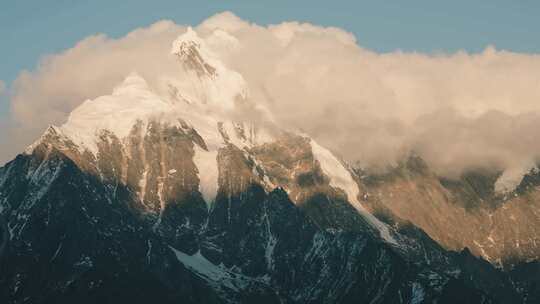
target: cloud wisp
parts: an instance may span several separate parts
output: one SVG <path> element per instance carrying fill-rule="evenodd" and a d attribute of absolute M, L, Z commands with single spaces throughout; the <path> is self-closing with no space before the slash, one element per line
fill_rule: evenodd
<path fill-rule="evenodd" d="M 247 22 L 227 12 L 209 18 L 195 28 L 221 57 L 227 66 L 243 75 L 250 88 L 251 101 L 266 107 L 278 124 L 305 132 L 347 160 L 357 162 L 366 168 L 381 169 L 395 163 L 413 151 L 425 159 L 436 172 L 444 176 L 455 177 L 470 169 L 491 168 L 507 171 L 507 179 L 512 180 L 540 158 L 540 141 L 537 134 L 540 129 L 540 55 L 515 53 L 490 47 L 479 53 L 428 54 L 399 52 L 377 53 L 363 48 L 353 35 L 341 29 L 294 22 L 263 26 Z M 119 39 L 110 39 L 103 35 L 90 36 L 63 53 L 46 57 L 34 71 L 21 73 L 14 83 L 10 100 L 13 122 L 24 135 L 3 139 L 19 149 L 33 140 L 49 124 L 61 124 L 72 109 L 85 100 L 106 94 L 131 71 L 136 71 L 151 83 L 157 83 L 159 78 L 176 72 L 169 50 L 173 39 L 187 29 L 170 21 L 161 21 L 146 28 L 138 29 Z M 230 43 L 223 43 L 224 39 L 212 39 L 218 34 L 232 37 Z M 12 155 L 0 155 L 3 161 Z"/>

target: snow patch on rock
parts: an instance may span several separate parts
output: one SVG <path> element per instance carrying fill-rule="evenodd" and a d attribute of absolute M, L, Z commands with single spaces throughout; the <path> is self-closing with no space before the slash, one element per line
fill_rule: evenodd
<path fill-rule="evenodd" d="M 223 265 L 215 265 L 204 257 L 199 251 L 192 255 L 186 254 L 170 246 L 169 247 L 174 253 L 179 262 L 180 262 L 202 279 L 208 282 L 216 288 L 223 286 L 236 291 L 240 291 L 247 287 L 251 278 L 235 273 L 233 273 Z"/>
<path fill-rule="evenodd" d="M 411 304 L 419 304 L 423 302 L 425 297 L 425 292 L 423 288 L 419 283 L 415 282 L 412 285 L 412 293 Z"/>
<path fill-rule="evenodd" d="M 393 238 L 387 225 L 383 223 L 365 209 L 358 200 L 359 190 L 358 186 L 348 169 L 328 150 L 324 148 L 311 139 L 310 141 L 314 158 L 318 161 L 321 168 L 324 173 L 330 180 L 330 186 L 336 188 L 343 190 L 347 195 L 349 203 L 380 232 L 381 237 L 388 242 L 393 244 L 398 245 L 397 241 Z"/>
<path fill-rule="evenodd" d="M 532 170 L 536 170 L 537 169 L 534 162 L 525 162 L 524 164 L 516 166 L 511 167 L 505 170 L 501 176 L 497 179 L 494 186 L 495 188 L 495 192 L 500 193 L 506 193 L 514 191 L 521 182 L 524 176 Z"/>
<path fill-rule="evenodd" d="M 322 170 L 330 178 L 330 186 L 341 189 L 347 194 L 348 199 L 351 203 L 360 205 L 358 200 L 359 190 L 357 185 L 350 173 L 336 157 L 328 150 L 321 146 L 313 140 L 311 141 L 312 152 L 315 158 L 319 163 Z"/>

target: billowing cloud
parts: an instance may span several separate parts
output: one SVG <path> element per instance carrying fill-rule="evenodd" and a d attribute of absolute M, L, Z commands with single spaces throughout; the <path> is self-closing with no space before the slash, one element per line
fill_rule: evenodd
<path fill-rule="evenodd" d="M 174 63 L 169 56 L 170 44 L 177 36 L 185 31 L 185 27 L 169 21 L 160 21 L 146 28 L 136 29 L 120 39 L 112 39 L 102 34 L 93 35 L 82 40 L 73 47 L 61 53 L 44 57 L 34 71 L 22 71 L 13 83 L 10 94 L 11 118 L 1 123 L 0 144 L 3 148 L 0 151 L 0 163 L 10 160 L 38 137 L 49 124 L 61 125 L 73 109 L 87 99 L 111 93 L 113 87 L 132 71 L 136 71 L 148 79 L 156 79 L 157 74 L 165 75 L 173 69 Z"/>
<path fill-rule="evenodd" d="M 343 30 L 294 22 L 265 26 L 249 23 L 229 13 L 223 13 L 209 18 L 195 28 L 230 67 L 243 75 L 250 87 L 252 101 L 267 108 L 280 125 L 302 130 L 349 161 L 356 161 L 369 168 L 383 168 L 394 163 L 413 151 L 421 156 L 441 175 L 456 176 L 471 168 L 487 168 L 508 169 L 506 179 L 512 180 L 511 172 L 521 172 L 540 158 L 540 142 L 537 135 L 540 125 L 540 55 L 514 53 L 489 46 L 481 53 L 428 54 L 400 52 L 378 53 L 363 48 L 353 35 Z M 157 81 L 158 76 L 174 72 L 175 66 L 169 53 L 171 41 L 186 28 L 169 21 L 161 21 L 147 28 L 139 29 L 120 39 L 110 39 L 103 35 L 90 36 L 65 52 L 45 58 L 34 72 L 23 72 L 15 82 L 11 104 L 15 121 L 32 130 L 26 133 L 34 137 L 49 123 L 61 124 L 72 109 L 83 101 L 106 93 L 133 69 L 151 82 Z M 231 39 L 213 39 L 217 36 L 226 36 Z"/>
<path fill-rule="evenodd" d="M 186 29 L 169 21 L 160 21 L 147 28 L 136 30 L 119 39 L 111 39 L 101 34 L 86 38 L 79 42 L 72 48 L 62 53 L 45 57 L 40 63 L 36 70 L 32 72 L 25 71 L 21 73 L 14 83 L 14 93 L 11 103 L 14 116 L 19 122 L 31 122 L 37 128 L 41 129 L 46 125 L 52 123 L 58 124 L 62 122 L 72 109 L 87 99 L 110 93 L 113 86 L 118 83 L 132 71 L 136 71 L 148 79 L 156 79 L 157 75 L 166 75 L 174 65 L 169 62 L 172 58 L 168 56 L 171 42 Z"/>

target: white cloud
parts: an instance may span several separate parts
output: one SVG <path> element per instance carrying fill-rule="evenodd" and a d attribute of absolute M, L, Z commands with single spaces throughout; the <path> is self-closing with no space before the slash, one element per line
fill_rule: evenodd
<path fill-rule="evenodd" d="M 62 122 L 71 110 L 86 99 L 109 93 L 115 84 L 119 83 L 126 75 L 135 70 L 148 79 L 155 79 L 158 74 L 166 75 L 175 65 L 171 62 L 172 58 L 168 56 L 171 41 L 186 29 L 169 21 L 162 21 L 145 28 L 136 30 L 119 39 L 111 39 L 103 35 L 90 36 L 77 43 L 74 47 L 62 53 L 49 56 L 43 59 L 34 72 L 23 71 L 14 82 L 14 95 L 11 101 L 15 117 L 20 122 L 31 122 L 36 128 L 41 129 L 48 124 L 53 123 L 57 124 Z"/>
<path fill-rule="evenodd" d="M 280 125 L 301 129 L 347 159 L 372 167 L 382 167 L 393 163 L 414 150 L 428 161 L 440 174 L 454 176 L 469 168 L 492 167 L 500 169 L 511 168 L 535 161 L 540 157 L 540 142 L 537 138 L 540 122 L 540 55 L 515 53 L 488 47 L 481 53 L 430 54 L 395 52 L 381 54 L 359 47 L 354 36 L 344 30 L 294 22 L 268 26 L 261 26 L 244 21 L 230 13 L 222 13 L 205 20 L 196 29 L 204 38 L 224 32 L 235 38 L 228 44 L 211 44 L 230 67 L 240 72 L 250 85 L 252 100 L 267 107 Z M 47 124 L 63 122 L 70 111 L 85 99 L 105 94 L 133 69 L 150 81 L 157 81 L 158 75 L 173 73 L 176 68 L 168 55 L 171 41 L 186 28 L 164 20 L 147 28 L 138 29 L 120 39 L 111 39 L 101 35 L 86 38 L 67 51 L 44 59 L 34 72 L 22 72 L 14 84 L 14 93 L 11 103 L 15 120 L 29 130 L 23 141 L 30 142 Z"/>

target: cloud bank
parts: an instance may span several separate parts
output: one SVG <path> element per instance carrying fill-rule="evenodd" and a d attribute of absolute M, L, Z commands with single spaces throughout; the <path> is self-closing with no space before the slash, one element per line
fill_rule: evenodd
<path fill-rule="evenodd" d="M 206 39 L 229 67 L 240 72 L 249 83 L 252 101 L 268 109 L 278 124 L 303 131 L 346 159 L 368 168 L 386 168 L 413 152 L 423 157 L 440 175 L 455 177 L 470 169 L 493 168 L 506 171 L 505 180 L 513 180 L 540 158 L 540 62 L 540 55 L 515 53 L 488 47 L 481 53 L 426 54 L 401 52 L 377 53 L 361 47 L 353 35 L 341 29 L 294 22 L 261 26 L 244 21 L 230 13 L 223 13 L 209 18 L 194 29 Z M 173 39 L 187 28 L 165 20 L 147 27 L 138 29 L 119 39 L 112 39 L 102 35 L 88 37 L 63 53 L 46 57 L 34 71 L 21 73 L 14 83 L 10 99 L 13 121 L 11 125 L 17 124 L 21 137 L 5 136 L 4 142 L 23 150 L 21 145 L 31 143 L 48 124 L 62 124 L 71 110 L 86 99 L 109 93 L 130 71 L 136 71 L 150 82 L 157 82 L 159 77 L 177 71 L 169 50 Z M 213 35 L 232 35 L 230 44 L 219 38 L 212 45 Z M 2 152 L 1 159 L 6 161 L 14 151 Z"/>

